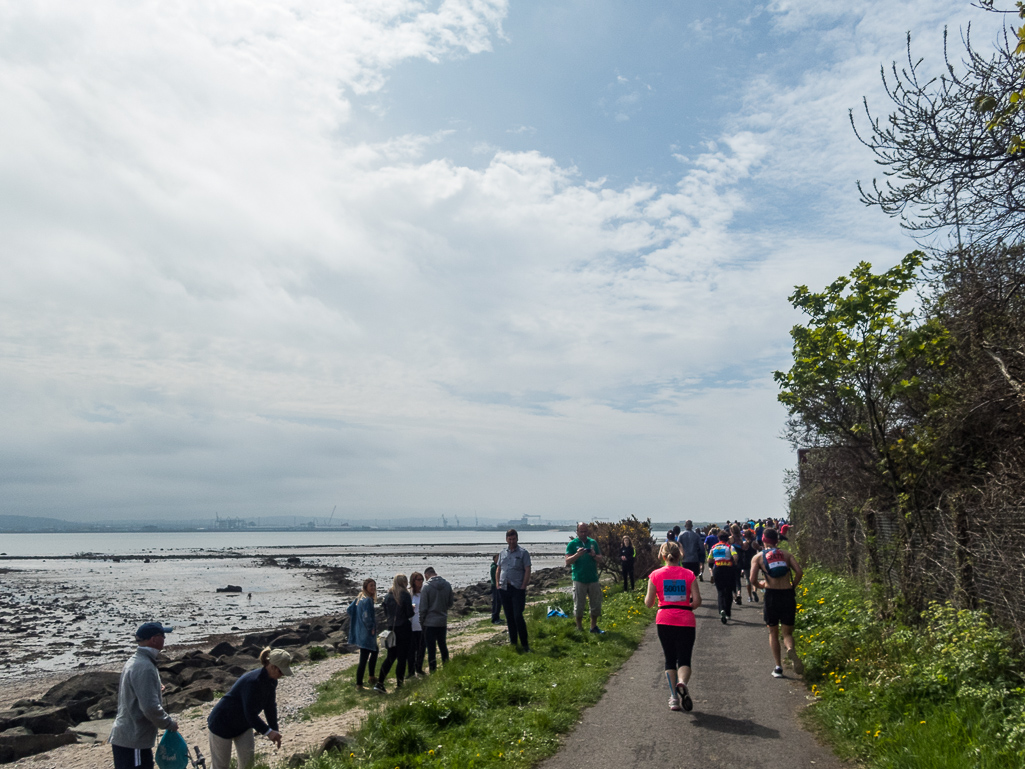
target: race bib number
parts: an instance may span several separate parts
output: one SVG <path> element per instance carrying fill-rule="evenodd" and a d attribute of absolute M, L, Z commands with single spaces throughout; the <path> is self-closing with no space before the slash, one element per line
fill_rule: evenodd
<path fill-rule="evenodd" d="M 687 584 L 685 580 L 665 580 L 663 583 L 663 600 L 666 602 L 683 602 L 687 600 Z"/>

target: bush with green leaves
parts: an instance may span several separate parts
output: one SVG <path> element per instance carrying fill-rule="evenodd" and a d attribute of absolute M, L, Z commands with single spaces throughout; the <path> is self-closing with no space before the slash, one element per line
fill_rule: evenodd
<path fill-rule="evenodd" d="M 798 647 L 806 663 L 805 679 L 819 700 L 810 715 L 830 733 L 842 757 L 858 757 L 872 767 L 947 769 L 967 767 L 982 769 L 1025 766 L 1025 694 L 1022 675 L 1025 659 L 1008 632 L 993 624 L 987 614 L 933 603 L 922 613 L 919 626 L 906 626 L 879 615 L 861 584 L 811 567 L 799 588 Z"/>
<path fill-rule="evenodd" d="M 322 646 L 312 646 L 309 650 L 309 655 L 310 661 L 320 661 L 326 659 L 328 656 L 328 650 Z"/>

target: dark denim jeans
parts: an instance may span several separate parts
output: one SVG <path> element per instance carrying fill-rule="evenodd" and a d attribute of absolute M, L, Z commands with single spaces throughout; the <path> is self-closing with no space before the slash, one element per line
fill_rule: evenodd
<path fill-rule="evenodd" d="M 526 623 L 524 617 L 526 591 L 510 585 L 505 589 L 500 590 L 503 609 L 506 615 L 508 630 L 511 644 L 516 645 L 518 636 L 523 649 L 529 648 Z"/>

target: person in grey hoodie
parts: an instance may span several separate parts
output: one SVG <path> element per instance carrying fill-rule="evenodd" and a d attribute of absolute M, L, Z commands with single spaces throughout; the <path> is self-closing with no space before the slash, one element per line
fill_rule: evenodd
<path fill-rule="evenodd" d="M 165 635 L 173 629 L 156 622 L 146 622 L 136 630 L 137 650 L 126 663 L 120 678 L 118 694 L 118 712 L 110 733 L 109 741 L 112 746 L 115 769 L 151 769 L 154 765 L 153 749 L 159 728 L 177 732 L 178 724 L 165 711 L 162 704 L 162 689 L 156 659 L 164 646 Z"/>
<path fill-rule="evenodd" d="M 433 567 L 429 567 L 423 572 L 428 581 L 424 584 L 421 594 L 418 612 L 423 631 L 427 653 L 429 670 L 432 674 L 437 669 L 436 654 L 436 647 L 440 649 L 442 663 L 446 664 L 449 657 L 446 639 L 447 631 L 447 615 L 454 602 L 453 590 L 448 582 L 437 574 Z"/>

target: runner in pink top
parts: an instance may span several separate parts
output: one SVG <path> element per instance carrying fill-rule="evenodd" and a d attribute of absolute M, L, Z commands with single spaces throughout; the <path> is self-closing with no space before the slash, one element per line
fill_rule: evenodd
<path fill-rule="evenodd" d="M 693 706 L 687 686 L 691 673 L 691 658 L 696 632 L 696 622 L 692 611 L 702 605 L 700 590 L 693 571 L 680 566 L 681 552 L 679 545 L 673 541 L 662 544 L 659 555 L 666 565 L 650 574 L 645 603 L 649 608 L 658 605 L 659 609 L 656 619 L 657 632 L 665 656 L 665 672 L 671 693 L 668 705 L 672 711 L 691 710 Z"/>

